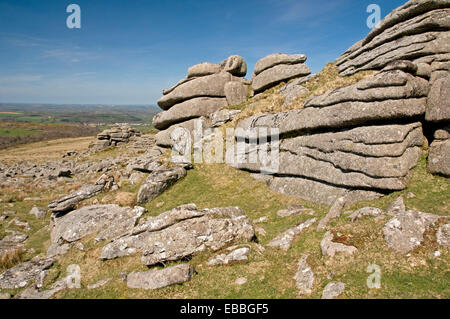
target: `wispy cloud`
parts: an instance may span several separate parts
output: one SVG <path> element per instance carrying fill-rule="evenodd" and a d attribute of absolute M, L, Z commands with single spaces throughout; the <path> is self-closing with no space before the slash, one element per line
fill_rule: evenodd
<path fill-rule="evenodd" d="M 4 76 L 0 77 L 0 84 L 17 84 L 24 83 L 35 82 L 39 81 L 43 79 L 43 75 L 16 75 L 12 76 Z"/>

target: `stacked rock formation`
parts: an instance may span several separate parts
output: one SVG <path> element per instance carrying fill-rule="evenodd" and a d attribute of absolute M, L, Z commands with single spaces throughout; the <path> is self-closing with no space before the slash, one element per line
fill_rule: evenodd
<path fill-rule="evenodd" d="M 136 136 L 141 136 L 141 133 L 137 130 L 129 126 L 120 126 L 114 127 L 103 131 L 97 135 L 97 140 L 90 144 L 90 148 L 93 148 L 95 150 L 100 150 L 106 148 L 110 146 L 116 146 L 120 143 L 128 143 L 131 137 Z"/>
<path fill-rule="evenodd" d="M 209 120 L 209 116 L 215 112 L 229 105 L 234 105 L 239 104 L 247 99 L 249 83 L 246 79 L 242 78 L 246 74 L 247 68 L 246 63 L 242 57 L 234 55 L 223 61 L 219 64 L 215 64 L 206 62 L 189 67 L 187 77 L 178 82 L 174 87 L 163 90 L 163 96 L 158 100 L 158 104 L 164 111 L 156 115 L 153 120 L 153 125 L 161 131 L 155 136 L 157 145 L 165 147 L 171 146 L 173 142 L 170 136 L 171 132 L 177 127 L 181 127 L 187 129 L 192 132 L 194 125 L 194 120 L 199 118 L 206 124 Z"/>
<path fill-rule="evenodd" d="M 431 131 L 436 131 L 435 143 L 430 135 L 432 146 L 429 158 L 429 167 L 431 172 L 449 177 L 450 166 L 448 162 L 449 142 L 444 131 L 450 120 L 450 0 L 411 0 L 404 5 L 394 10 L 375 28 L 369 33 L 367 37 L 351 47 L 340 57 L 336 61 L 340 75 L 349 75 L 362 70 L 381 69 L 394 60 L 407 60 L 413 62 L 419 76 L 429 80 L 431 87 L 428 99 L 424 125 Z"/>
<path fill-rule="evenodd" d="M 421 155 L 421 146 L 425 139 L 423 131 L 427 132 L 427 137 L 436 138 L 431 144 L 428 161 L 429 171 L 449 177 L 449 149 L 450 143 L 448 125 L 450 117 L 449 95 L 450 49 L 449 33 L 450 23 L 450 1 L 420 1 L 412 0 L 388 15 L 385 20 L 364 39 L 353 46 L 337 60 L 341 76 L 348 75 L 363 70 L 381 70 L 377 74 L 354 85 L 336 89 L 307 100 L 301 109 L 274 114 L 257 115 L 240 121 L 237 126 L 244 129 L 259 128 L 278 128 L 281 136 L 278 171 L 271 175 L 259 174 L 267 164 L 253 163 L 248 160 L 252 153 L 268 145 L 247 148 L 243 163 L 234 163 L 236 167 L 256 173 L 255 177 L 265 180 L 272 189 L 285 193 L 292 194 L 314 201 L 331 204 L 340 196 L 346 196 L 348 202 L 373 198 L 389 192 L 406 189 L 410 171 L 417 163 Z M 240 140 L 252 143 L 248 137 L 236 135 Z"/>
<path fill-rule="evenodd" d="M 300 78 L 308 75 L 312 72 L 304 63 L 306 60 L 306 56 L 302 54 L 295 54 L 291 55 L 278 53 L 269 55 L 261 59 L 256 63 L 252 79 L 252 87 L 255 94 L 260 93 L 284 81 L 287 81 L 294 78 Z"/>

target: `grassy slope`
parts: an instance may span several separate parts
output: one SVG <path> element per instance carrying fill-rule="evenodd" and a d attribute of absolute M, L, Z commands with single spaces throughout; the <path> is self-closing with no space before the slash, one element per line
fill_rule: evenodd
<path fill-rule="evenodd" d="M 436 226 L 427 233 L 424 244 L 407 256 L 400 256 L 390 251 L 383 240 L 381 229 L 389 217 L 378 219 L 367 217 L 353 224 L 344 216 L 331 223 L 331 228 L 340 241 L 357 247 L 358 251 L 354 257 L 337 256 L 333 259 L 322 257 L 319 245 L 325 231 L 317 232 L 313 227 L 297 237 L 287 254 L 268 247 L 262 255 L 253 248 L 249 263 L 228 266 L 208 267 L 205 262 L 214 252 L 205 252 L 193 257 L 190 262 L 195 265 L 198 272 L 190 282 L 154 291 L 127 289 L 121 278 L 121 272 L 144 271 L 148 268 L 140 264 L 140 255 L 104 262 L 98 259 L 103 244 L 95 245 L 92 238 L 85 239 L 86 252 L 73 249 L 53 266 L 46 285 L 66 275 L 65 270 L 69 264 L 79 264 L 82 274 L 82 288 L 65 291 L 58 296 L 66 298 L 260 298 L 299 298 L 293 279 L 299 257 L 306 251 L 309 255 L 308 261 L 316 275 L 313 294 L 307 297 L 319 298 L 324 286 L 331 281 L 344 281 L 347 285 L 343 298 L 450 298 L 450 275 L 448 267 L 449 248 L 438 247 L 435 238 Z M 195 202 L 199 208 L 238 205 L 253 219 L 268 215 L 268 221 L 257 225 L 264 228 L 268 234 L 264 237 L 259 236 L 259 241 L 263 246 L 275 236 L 286 229 L 311 217 L 307 215 L 281 218 L 276 215 L 277 210 L 293 204 L 301 204 L 314 209 L 318 218 L 326 214 L 328 207 L 312 204 L 294 197 L 273 192 L 263 183 L 252 179 L 249 174 L 220 164 L 207 165 L 197 165 L 195 170 L 191 170 L 185 178 L 159 197 L 146 205 L 150 215 L 155 215 L 182 204 Z M 450 182 L 444 178 L 433 176 L 426 172 L 426 164 L 424 156 L 414 171 L 409 188 L 374 201 L 352 205 L 345 209 L 354 209 L 369 205 L 383 209 L 400 194 L 405 195 L 406 207 L 446 216 L 450 206 Z M 29 220 L 33 228 L 26 247 L 32 247 L 38 251 L 44 251 L 49 243 L 48 231 L 38 231 L 45 223 L 27 214 L 32 204 L 25 202 L 16 202 L 13 209 L 17 211 L 21 220 Z M 369 290 L 366 285 L 366 267 L 373 262 L 382 268 L 382 288 L 378 290 Z M 119 192 L 99 195 L 96 199 L 100 201 L 104 198 L 109 202 L 123 203 L 123 193 L 136 194 L 138 187 L 124 184 Z M 112 281 L 102 288 L 91 290 L 84 288 L 89 284 L 112 276 Z M 235 279 L 245 275 L 249 281 L 241 287 L 234 284 Z M 443 253 L 437 258 L 432 258 L 431 253 L 438 249 Z M 407 192 L 413 192 L 417 197 L 406 198 Z M 1 225 L 0 236 L 5 228 Z M 93 198 L 84 204 L 92 203 Z M 48 202 L 42 201 L 42 206 Z"/>

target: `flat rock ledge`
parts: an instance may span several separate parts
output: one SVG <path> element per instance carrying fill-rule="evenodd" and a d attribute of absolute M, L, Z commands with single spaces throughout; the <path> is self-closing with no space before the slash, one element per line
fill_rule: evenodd
<path fill-rule="evenodd" d="M 235 241 L 251 241 L 256 235 L 251 221 L 239 207 L 226 207 L 198 210 L 195 204 L 189 204 L 180 206 L 157 216 L 148 218 L 133 228 L 130 234 L 112 241 L 103 248 L 100 258 L 105 260 L 142 253 L 141 263 L 149 266 L 169 261 L 179 260 L 196 254 L 207 249 L 216 251 Z"/>

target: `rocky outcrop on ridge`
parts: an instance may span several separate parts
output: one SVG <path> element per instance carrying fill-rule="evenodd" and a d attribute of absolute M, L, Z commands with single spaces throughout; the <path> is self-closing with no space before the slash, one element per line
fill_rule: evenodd
<path fill-rule="evenodd" d="M 272 87 L 282 82 L 295 78 L 305 77 L 311 73 L 311 71 L 304 63 L 306 60 L 306 56 L 302 54 L 295 54 L 291 55 L 278 53 L 269 55 L 261 59 L 256 63 L 252 79 L 252 86 L 254 93 L 259 93 Z"/>
<path fill-rule="evenodd" d="M 101 150 L 110 146 L 116 146 L 121 143 L 128 143 L 130 139 L 134 136 L 141 136 L 141 133 L 137 130 L 129 126 L 120 126 L 114 127 L 103 131 L 97 135 L 97 140 L 91 143 L 89 146 L 91 148 L 95 151 Z"/>
<path fill-rule="evenodd" d="M 381 72 L 354 85 L 337 89 L 311 99 L 306 102 L 303 109 L 273 114 L 257 115 L 240 121 L 237 125 L 245 130 L 265 127 L 278 128 L 282 139 L 279 145 L 279 167 L 273 176 L 263 176 L 271 188 L 285 193 L 297 195 L 315 201 L 330 204 L 345 194 L 349 202 L 366 198 L 375 198 L 377 194 L 406 188 L 409 172 L 417 163 L 421 153 L 420 148 L 424 141 L 421 123 L 415 120 L 425 114 L 426 102 L 429 86 L 426 80 L 400 70 L 395 69 Z M 257 151 L 260 146 L 248 150 L 242 163 L 235 163 L 236 167 L 258 173 L 261 169 L 261 165 L 247 160 L 252 151 Z M 393 124 L 383 124 L 386 120 Z"/>
<path fill-rule="evenodd" d="M 429 64 L 449 61 L 450 45 L 450 3 L 446 0 L 411 0 L 390 13 L 368 34 L 366 38 L 358 42 L 351 47 L 336 61 L 341 75 L 350 75 L 362 70 L 381 69 L 393 60 L 407 60 Z"/>
<path fill-rule="evenodd" d="M 422 153 L 421 148 L 425 140 L 424 131 L 430 143 L 428 169 L 433 173 L 449 177 L 449 140 L 448 127 L 450 111 L 449 101 L 450 57 L 449 37 L 450 23 L 450 3 L 446 1 L 418 1 L 412 0 L 390 14 L 363 40 L 357 43 L 336 61 L 341 76 L 349 75 L 364 70 L 380 70 L 378 73 L 355 84 L 335 89 L 309 99 L 298 109 L 279 113 L 258 115 L 241 120 L 237 126 L 245 131 L 236 133 L 237 140 L 245 140 L 247 148 L 241 158 L 232 166 L 252 172 L 254 177 L 264 180 L 274 190 L 331 205 L 338 197 L 345 196 L 348 202 L 375 198 L 389 192 L 405 189 L 409 180 L 410 170 L 415 167 Z M 280 134 L 278 170 L 266 172 L 267 163 L 249 161 L 259 150 L 269 146 L 252 140 L 246 135 L 250 130 L 260 128 L 277 128 Z M 269 70 L 263 63 L 256 71 Z"/>
<path fill-rule="evenodd" d="M 219 64 L 207 63 L 200 63 L 189 68 L 187 77 L 180 81 L 173 87 L 169 89 L 163 90 L 163 96 L 158 100 L 158 104 L 164 111 L 157 114 L 153 119 L 153 124 L 157 129 L 162 130 L 156 137 L 156 143 L 160 146 L 167 147 L 173 145 L 170 134 L 174 127 L 183 127 L 192 133 L 193 127 L 193 120 L 202 117 L 209 122 L 209 116 L 215 112 L 227 106 L 239 104 L 247 99 L 250 84 L 246 79 L 242 78 L 247 73 L 247 65 L 243 58 L 234 54 Z"/>

